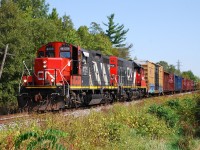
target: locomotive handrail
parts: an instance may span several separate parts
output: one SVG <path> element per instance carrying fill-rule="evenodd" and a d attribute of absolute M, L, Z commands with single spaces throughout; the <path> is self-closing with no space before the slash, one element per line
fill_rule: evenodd
<path fill-rule="evenodd" d="M 19 86 L 19 92 L 20 94 L 22 83 L 21 85 L 22 81 L 21 83 L 22 79 L 22 78 L 24 74 L 24 69 L 23 71 L 20 79 Z"/>
<path fill-rule="evenodd" d="M 69 98 L 69 84 L 66 79 L 63 77 L 63 74 L 61 73 L 60 69 L 57 70 L 59 71 L 61 77 L 62 77 L 62 80 L 64 80 L 63 83 L 64 83 L 64 81 L 67 83 L 68 89 L 67 89 L 67 98 Z M 64 95 L 65 95 L 65 86 L 64 86 Z M 65 84 L 64 84 L 65 85 Z"/>
<path fill-rule="evenodd" d="M 29 76 L 30 74 L 30 72 L 25 63 L 25 61 L 23 61 L 23 63 L 25 67 L 28 72 Z"/>

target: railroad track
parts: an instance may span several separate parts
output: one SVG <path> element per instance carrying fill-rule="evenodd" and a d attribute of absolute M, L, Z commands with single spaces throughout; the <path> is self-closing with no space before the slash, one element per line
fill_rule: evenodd
<path fill-rule="evenodd" d="M 0 124 L 3 124 L 10 121 L 11 119 L 12 121 L 17 119 L 20 118 L 28 117 L 31 116 L 27 113 L 18 113 L 20 114 L 16 114 L 4 115 L 0 116 Z"/>

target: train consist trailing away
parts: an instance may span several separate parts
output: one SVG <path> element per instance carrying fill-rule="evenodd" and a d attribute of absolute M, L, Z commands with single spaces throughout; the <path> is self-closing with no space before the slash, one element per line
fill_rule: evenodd
<path fill-rule="evenodd" d="M 194 82 L 192 80 L 184 79 L 182 77 L 172 74 L 163 71 L 163 67 L 150 61 L 136 61 L 130 60 L 130 61 L 114 56 L 106 56 L 97 51 L 83 49 L 78 46 L 71 45 L 65 42 L 51 42 L 38 49 L 37 56 L 34 61 L 33 69 L 29 70 L 24 61 L 25 68 L 23 72 L 19 90 L 18 101 L 19 108 L 23 109 L 40 110 L 56 110 L 73 107 L 77 107 L 85 105 L 91 105 L 103 103 L 111 103 L 115 101 L 131 101 L 131 100 L 150 95 L 169 93 L 190 91 L 195 90 Z"/>

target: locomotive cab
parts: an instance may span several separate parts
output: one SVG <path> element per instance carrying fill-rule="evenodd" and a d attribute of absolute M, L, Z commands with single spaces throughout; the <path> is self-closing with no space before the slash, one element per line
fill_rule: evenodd
<path fill-rule="evenodd" d="M 57 109 L 64 108 L 66 99 L 69 97 L 69 92 L 70 84 L 74 84 L 74 82 L 80 84 L 80 79 L 75 82 L 74 80 L 74 76 L 78 76 L 81 74 L 80 65 L 80 59 L 81 57 L 79 52 L 80 48 L 64 42 L 51 42 L 39 48 L 37 52 L 37 56 L 34 61 L 34 69 L 32 75 L 24 63 L 27 73 L 23 75 L 20 87 L 20 93 L 18 97 L 18 104 L 21 109 L 27 105 L 32 107 L 41 105 L 37 103 L 45 103 L 45 106 L 41 109 Z"/>
<path fill-rule="evenodd" d="M 44 46 L 38 50 L 37 57 L 35 60 L 34 69 L 34 85 L 63 85 L 67 83 L 65 82 L 69 82 L 70 78 L 71 64 L 71 60 L 72 46 L 65 43 L 57 42 L 53 42 L 55 43 L 50 43 Z"/>

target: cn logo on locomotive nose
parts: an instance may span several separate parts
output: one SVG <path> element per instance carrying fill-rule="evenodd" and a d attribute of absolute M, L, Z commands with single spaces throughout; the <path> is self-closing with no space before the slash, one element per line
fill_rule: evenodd
<path fill-rule="evenodd" d="M 38 80 L 44 80 L 44 71 L 38 71 L 37 76 Z M 51 74 L 49 71 L 45 71 L 45 79 L 47 79 L 48 75 L 52 78 L 50 79 L 54 79 L 55 81 L 55 74 Z M 57 70 L 56 72 L 56 78 L 57 76 Z"/>

